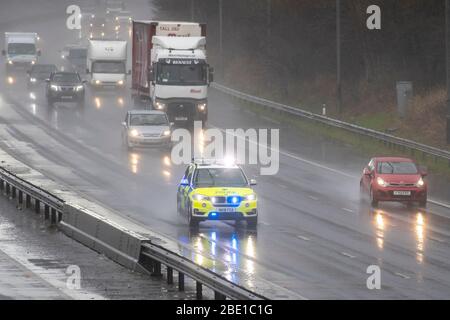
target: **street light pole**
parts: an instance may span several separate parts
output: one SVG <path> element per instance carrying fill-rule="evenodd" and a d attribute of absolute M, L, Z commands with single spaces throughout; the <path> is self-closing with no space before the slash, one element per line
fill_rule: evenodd
<path fill-rule="evenodd" d="M 271 1 L 273 0 L 267 0 L 267 9 L 266 7 L 267 13 L 266 11 L 267 17 L 267 38 L 270 42 L 271 32 L 271 27 L 272 21 L 271 17 L 272 15 L 271 10 L 272 12 L 272 6 Z"/>
<path fill-rule="evenodd" d="M 445 33 L 446 55 L 446 77 L 447 97 L 446 104 L 447 104 L 446 127 L 446 138 L 447 144 L 450 144 L 450 60 L 449 62 L 450 56 L 450 46 L 449 42 L 450 30 L 449 31 L 450 25 L 450 0 L 445 0 Z"/>
<path fill-rule="evenodd" d="M 191 0 L 191 9 L 190 7 L 191 15 L 191 21 L 194 22 L 195 16 L 195 0 Z"/>
<path fill-rule="evenodd" d="M 336 93 L 336 97 L 337 109 L 339 116 L 341 113 L 342 105 L 342 101 L 341 78 L 341 5 L 340 0 L 336 0 L 336 47 L 337 53 L 336 51 L 337 59 L 337 74 Z"/>
<path fill-rule="evenodd" d="M 223 1 L 221 0 L 219 0 L 219 44 L 220 66 L 221 72 L 220 76 L 221 76 L 223 80 L 224 77 L 224 67 L 223 62 L 224 64 L 223 51 Z"/>

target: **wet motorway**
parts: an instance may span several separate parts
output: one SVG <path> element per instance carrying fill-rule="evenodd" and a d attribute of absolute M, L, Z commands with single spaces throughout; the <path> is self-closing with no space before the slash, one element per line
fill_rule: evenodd
<path fill-rule="evenodd" d="M 284 124 L 256 114 L 216 91 L 212 90 L 209 99 L 209 126 L 220 128 L 280 128 L 280 171 L 274 176 L 260 176 L 258 166 L 245 166 L 248 176 L 259 180 L 256 189 L 259 199 L 259 224 L 256 232 L 230 222 L 203 222 L 198 231 L 190 231 L 185 220 L 176 214 L 176 188 L 186 167 L 172 165 L 169 152 L 156 149 L 139 149 L 129 152 L 121 145 L 121 124 L 128 109 L 133 109 L 129 91 L 98 93 L 88 90 L 84 113 L 68 105 L 61 105 L 52 110 L 48 108 L 42 86 L 32 91 L 27 89 L 24 72 L 8 77 L 2 70 L 0 76 L 0 147 L 19 159 L 52 178 L 75 189 L 82 195 L 104 204 L 177 242 L 181 253 L 191 257 L 194 261 L 252 289 L 263 281 L 273 288 L 271 298 L 405 299 L 450 298 L 450 210 L 430 204 L 427 210 L 406 207 L 400 204 L 382 204 L 376 211 L 359 199 L 359 176 L 366 159 L 349 147 L 306 135 Z M 48 21 L 27 19 L 27 31 L 38 31 L 44 41 L 42 61 L 58 64 L 60 60 L 57 50 L 67 43 L 67 32 L 50 26 L 64 23 L 61 18 Z M 381 267 L 381 290 L 369 290 L 366 285 L 367 269 L 371 264 Z M 9 31 L 10 23 L 0 24 L 0 32 Z"/>

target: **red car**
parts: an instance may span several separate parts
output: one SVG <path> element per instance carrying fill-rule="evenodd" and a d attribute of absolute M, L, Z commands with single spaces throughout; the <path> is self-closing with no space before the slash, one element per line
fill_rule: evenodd
<path fill-rule="evenodd" d="M 425 169 L 418 167 L 413 160 L 407 158 L 393 157 L 379 157 L 371 159 L 368 165 L 364 168 L 362 177 L 360 183 L 361 193 L 369 195 L 370 201 L 372 206 L 376 207 L 379 201 L 395 201 L 404 202 L 411 204 L 414 202 L 418 202 L 420 206 L 425 207 L 427 202 L 427 183 L 424 178 L 427 174 Z"/>

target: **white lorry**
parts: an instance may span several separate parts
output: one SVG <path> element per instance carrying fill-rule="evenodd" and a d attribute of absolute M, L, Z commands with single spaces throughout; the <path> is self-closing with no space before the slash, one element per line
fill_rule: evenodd
<path fill-rule="evenodd" d="M 89 81 L 92 88 L 95 89 L 104 89 L 108 88 L 121 89 L 125 89 L 126 85 L 127 71 L 126 72 L 127 58 L 127 42 L 120 40 L 89 40 L 87 56 L 87 69 L 86 71 L 90 77 Z"/>
<path fill-rule="evenodd" d="M 2 51 L 2 55 L 6 57 L 6 65 L 7 71 L 10 70 L 19 68 L 28 69 L 32 65 L 36 63 L 41 53 L 37 48 L 38 37 L 37 33 L 8 32 L 5 32 L 5 45 Z"/>
<path fill-rule="evenodd" d="M 144 99 L 151 100 L 154 109 L 165 111 L 171 122 L 192 126 L 194 121 L 199 120 L 205 123 L 208 115 L 207 100 L 208 87 L 213 78 L 213 69 L 207 64 L 206 47 L 206 24 L 183 22 L 167 22 L 133 21 L 132 95 L 137 105 Z"/>

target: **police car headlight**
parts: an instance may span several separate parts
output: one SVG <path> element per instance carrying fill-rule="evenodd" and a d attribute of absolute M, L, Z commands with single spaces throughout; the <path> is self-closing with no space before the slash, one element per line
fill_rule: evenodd
<path fill-rule="evenodd" d="M 247 201 L 251 201 L 256 200 L 256 196 L 255 194 L 251 194 L 245 197 L 247 198 L 245 198 Z"/>
<path fill-rule="evenodd" d="M 51 87 L 51 90 L 55 91 L 59 91 L 59 86 L 55 85 L 51 85 L 50 89 Z"/>
<path fill-rule="evenodd" d="M 95 80 L 95 84 L 98 85 L 102 84 L 101 83 L 101 81 L 99 80 Z"/>
<path fill-rule="evenodd" d="M 158 110 L 164 110 L 166 108 L 166 104 L 158 101 L 155 104 L 155 108 Z"/>
<path fill-rule="evenodd" d="M 193 199 L 197 201 L 207 201 L 210 199 L 208 198 L 210 197 L 199 194 L 195 194 L 194 196 L 193 194 Z"/>
<path fill-rule="evenodd" d="M 134 129 L 129 132 L 130 136 L 135 137 L 137 137 L 139 134 L 138 130 Z"/>
<path fill-rule="evenodd" d="M 122 85 L 124 84 L 124 81 L 122 80 L 120 80 L 116 83 L 121 86 Z"/>
<path fill-rule="evenodd" d="M 33 60 L 34 61 L 31 61 L 32 66 L 33 65 L 37 62 Z"/>
<path fill-rule="evenodd" d="M 162 135 L 164 136 L 168 136 L 172 133 L 171 132 L 170 130 L 167 130 L 163 131 Z"/>
<path fill-rule="evenodd" d="M 83 90 L 85 88 L 81 85 L 78 86 L 74 89 L 78 92 Z"/>
<path fill-rule="evenodd" d="M 13 65 L 13 61 L 12 60 L 8 60 L 8 64 L 11 65 Z"/>
<path fill-rule="evenodd" d="M 30 78 L 30 82 L 35 83 L 37 81 L 36 78 Z"/>

